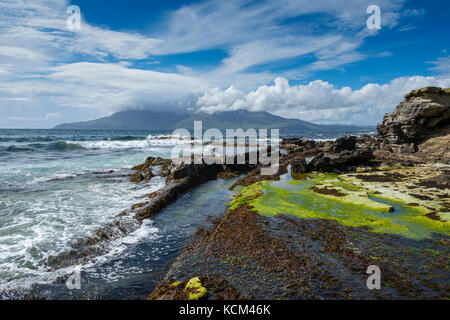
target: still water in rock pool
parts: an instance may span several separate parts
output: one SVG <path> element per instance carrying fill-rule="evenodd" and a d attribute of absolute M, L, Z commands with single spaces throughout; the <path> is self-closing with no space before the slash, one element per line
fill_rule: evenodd
<path fill-rule="evenodd" d="M 450 229 L 448 223 L 427 218 L 423 209 L 397 200 L 380 198 L 364 188 L 352 183 L 352 176 L 329 174 L 311 174 L 302 176 L 295 179 L 289 173 L 281 176 L 281 181 L 263 182 L 258 185 L 253 185 L 241 191 L 242 196 L 234 200 L 236 206 L 240 203 L 248 202 L 258 213 L 268 216 L 274 216 L 280 214 L 289 214 L 300 218 L 313 219 L 327 219 L 334 220 L 343 225 L 354 227 L 367 227 L 374 232 L 394 234 L 408 238 L 419 240 L 427 238 L 432 238 L 435 233 L 450 236 Z M 255 198 L 257 194 L 262 194 Z"/>

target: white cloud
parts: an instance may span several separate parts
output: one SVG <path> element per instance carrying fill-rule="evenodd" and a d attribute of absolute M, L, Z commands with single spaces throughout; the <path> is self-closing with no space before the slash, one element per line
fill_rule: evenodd
<path fill-rule="evenodd" d="M 224 59 L 221 68 L 223 72 L 231 73 L 244 70 L 249 67 L 277 61 L 283 59 L 301 56 L 312 53 L 342 42 L 342 36 L 332 35 L 330 36 L 319 36 L 315 37 L 297 36 L 298 37 L 289 36 L 281 38 L 263 41 L 263 40 L 251 42 L 240 46 L 234 47 L 231 51 L 229 57 Z"/>
<path fill-rule="evenodd" d="M 212 84 L 221 86 L 233 84 L 257 86 L 265 82 L 268 76 L 272 79 L 276 76 L 267 71 L 261 71 L 263 64 L 282 62 L 288 59 L 297 59 L 297 66 L 285 66 L 285 70 L 277 75 L 298 79 L 303 79 L 315 72 L 339 67 L 371 57 L 378 57 L 377 53 L 366 54 L 358 52 L 367 37 L 378 34 L 377 30 L 367 30 L 366 25 L 366 9 L 372 2 L 368 0 L 355 0 L 350 3 L 338 0 L 311 1 L 307 0 L 285 0 L 281 5 L 279 1 L 266 0 L 253 2 L 239 0 L 211 0 L 184 6 L 166 16 L 162 23 L 163 31 L 159 38 L 166 40 L 154 51 L 160 54 L 191 52 L 218 48 L 226 50 L 228 55 L 216 69 L 189 73 L 198 76 L 200 72 Z M 377 4 L 382 8 L 382 28 L 394 28 L 402 17 L 399 13 L 405 0 L 379 0 Z M 298 60 L 309 55 L 309 60 L 302 66 L 298 66 Z M 249 69 L 260 66 L 259 71 Z M 290 19 L 289 24 L 283 23 Z M 307 18 L 315 15 L 314 19 Z"/>
<path fill-rule="evenodd" d="M 14 57 L 19 59 L 40 60 L 45 60 L 46 58 L 45 56 L 37 52 L 23 48 L 19 47 L 5 46 L 0 46 L 0 56 L 5 56 Z"/>
<path fill-rule="evenodd" d="M 40 77 L 30 78 L 12 82 L 0 81 L 0 97 L 11 97 L 18 96 L 25 97 L 34 103 L 41 104 L 49 104 L 55 106 L 95 108 L 101 110 L 106 114 L 125 109 L 147 108 L 169 110 L 176 110 L 183 109 L 190 104 L 194 103 L 197 95 L 206 89 L 206 84 L 200 79 L 172 73 L 163 73 L 153 71 L 127 68 L 119 64 L 95 63 L 84 62 L 63 65 L 51 68 L 49 73 L 40 75 Z"/>
<path fill-rule="evenodd" d="M 433 70 L 443 74 L 450 74 L 450 55 L 446 57 L 440 57 L 436 60 L 438 61 L 428 62 L 434 65 L 436 65 L 428 70 Z"/>
<path fill-rule="evenodd" d="M 393 79 L 390 83 L 382 85 L 378 84 L 367 84 L 359 90 L 353 90 L 348 87 L 337 88 L 330 83 L 320 80 L 313 81 L 306 85 L 291 86 L 285 78 L 276 78 L 274 84 L 269 86 L 265 85 L 247 93 L 233 87 L 223 90 L 217 88 L 208 90 L 203 96 L 198 99 L 197 105 L 200 111 L 211 113 L 244 109 L 251 111 L 265 111 L 289 118 L 295 118 L 322 123 L 343 123 L 374 124 L 381 121 L 382 117 L 386 112 L 390 112 L 403 98 L 405 94 L 414 89 L 430 86 L 450 87 L 450 78 L 442 78 L 416 76 Z"/>
<path fill-rule="evenodd" d="M 59 113 L 47 113 L 45 116 L 46 119 L 58 119 L 62 117 Z"/>
<path fill-rule="evenodd" d="M 266 83 L 268 78 L 271 80 L 280 75 L 292 79 L 305 79 L 315 72 L 337 68 L 372 57 L 382 57 L 381 53 L 374 52 L 368 53 L 359 52 L 366 38 L 378 34 L 377 30 L 367 30 L 366 25 L 367 14 L 366 9 L 372 2 L 368 0 L 355 0 L 350 3 L 338 0 L 311 1 L 307 0 L 286 0 L 281 4 L 277 1 L 266 0 L 253 2 L 238 0 L 221 1 L 211 0 L 184 6 L 163 18 L 161 38 L 165 40 L 155 51 L 161 54 L 191 52 L 218 48 L 226 50 L 228 55 L 217 68 L 210 70 L 193 70 L 187 74 L 204 77 L 213 85 L 226 86 L 234 84 L 240 86 L 253 87 Z M 401 11 L 405 0 L 380 0 L 376 3 L 382 8 L 382 28 L 392 28 L 397 26 L 401 18 L 410 16 L 420 11 Z M 283 65 L 283 71 L 273 74 L 263 68 L 266 64 L 277 67 L 277 63 Z M 300 61 L 307 56 L 306 62 Z M 289 19 L 289 24 L 283 23 Z"/>
<path fill-rule="evenodd" d="M 361 30 L 365 28 L 367 16 L 366 9 L 372 1 L 366 0 L 355 0 L 350 3 L 338 0 L 324 0 L 320 1 L 300 0 L 287 0 L 282 3 L 276 1 L 266 0 L 254 2 L 235 0 L 222 1 L 218 0 L 206 1 L 183 7 L 165 17 L 167 31 L 160 36 L 167 41 L 161 47 L 161 52 L 188 52 L 217 47 L 249 42 L 249 40 L 274 39 L 283 35 L 301 36 L 307 34 L 313 34 L 317 29 L 317 24 L 321 23 L 326 27 L 333 27 L 337 32 L 342 33 L 347 30 Z M 396 12 L 400 10 L 405 0 L 379 0 L 377 4 L 383 9 L 383 27 L 392 27 L 396 25 L 399 16 Z M 304 21 L 300 24 L 295 26 L 282 26 L 281 22 L 287 19 L 302 16 L 309 16 L 315 14 L 324 16 L 308 23 Z"/>
<path fill-rule="evenodd" d="M 68 30 L 66 21 L 69 16 L 66 12 L 69 2 L 65 0 L 0 0 L 0 44 L 3 48 L 0 54 L 12 55 L 35 60 L 39 60 L 44 56 L 55 61 L 67 60 L 74 54 L 86 55 L 101 59 L 112 57 L 120 59 L 143 59 L 148 57 L 154 48 L 164 41 L 152 38 L 136 33 L 115 31 L 90 25 L 87 21 L 82 21 L 81 30 L 77 32 Z"/>

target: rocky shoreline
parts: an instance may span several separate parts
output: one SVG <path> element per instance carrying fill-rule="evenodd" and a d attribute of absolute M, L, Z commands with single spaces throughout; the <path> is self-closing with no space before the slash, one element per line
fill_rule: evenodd
<path fill-rule="evenodd" d="M 281 146 L 282 152 L 278 174 L 271 176 L 260 175 L 261 167 L 248 164 L 249 154 L 244 165 L 180 165 L 171 160 L 149 157 L 144 164 L 134 167 L 130 180 L 139 184 L 160 175 L 166 179 L 166 187 L 148 195 L 144 201 L 121 213 L 113 222 L 97 231 L 91 238 L 82 240 L 71 252 L 54 258 L 48 262 L 69 265 L 88 259 L 106 248 L 102 244 L 136 230 L 145 219 L 151 219 L 185 193 L 203 183 L 214 179 L 241 176 L 232 187 L 238 192 L 219 221 L 215 221 L 211 229 L 199 229 L 153 292 L 149 295 L 149 299 L 388 299 L 396 298 L 449 299 L 450 267 L 448 260 L 450 253 L 450 89 L 425 88 L 409 93 L 393 112 L 385 116 L 376 136 L 348 136 L 332 141 L 319 142 L 305 139 L 283 139 Z M 366 269 L 369 265 L 378 265 L 382 271 L 382 290 L 368 290 Z"/>
<path fill-rule="evenodd" d="M 450 93 L 448 89 L 424 88 L 410 93 L 394 112 L 386 115 L 378 130 L 378 136 L 344 137 L 332 142 L 320 142 L 298 139 L 285 139 L 281 146 L 287 152 L 281 156 L 279 174 L 267 178 L 259 174 L 260 168 L 255 168 L 233 185 L 240 190 L 221 219 L 210 230 L 200 229 L 148 299 L 449 299 L 450 268 L 448 257 L 450 253 L 450 209 L 449 192 L 450 170 L 449 135 Z M 381 266 L 382 274 L 382 290 L 368 290 L 366 268 L 371 265 Z"/>

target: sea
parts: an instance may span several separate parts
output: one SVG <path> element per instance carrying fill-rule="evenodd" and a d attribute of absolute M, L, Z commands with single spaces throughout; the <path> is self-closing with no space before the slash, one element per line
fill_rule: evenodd
<path fill-rule="evenodd" d="M 149 182 L 137 185 L 128 179 L 132 167 L 145 161 L 148 156 L 170 158 L 172 149 L 179 142 L 169 139 L 169 131 L 80 130 L 44 130 L 0 129 L 0 299 L 145 299 L 168 269 L 198 227 L 209 227 L 211 218 L 221 216 L 234 192 L 227 189 L 235 180 L 217 180 L 209 182 L 184 195 L 155 218 L 144 222 L 137 230 L 110 243 L 107 252 L 77 266 L 60 266 L 49 263 L 49 259 L 72 250 L 77 240 L 88 237 L 98 228 L 113 220 L 121 212 L 140 202 L 146 195 L 163 187 L 165 183 L 162 177 L 154 177 Z M 68 286 L 66 280 L 72 275 L 79 276 L 80 286 L 75 288 Z"/>

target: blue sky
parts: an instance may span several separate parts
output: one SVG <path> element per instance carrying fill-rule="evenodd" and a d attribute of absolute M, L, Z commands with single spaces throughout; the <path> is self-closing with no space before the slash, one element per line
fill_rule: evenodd
<path fill-rule="evenodd" d="M 88 120 L 126 109 L 170 110 L 180 112 L 187 109 L 211 112 L 244 109 L 252 111 L 266 111 L 278 115 L 321 123 L 375 124 L 401 100 L 404 94 L 413 89 L 429 85 L 450 87 L 449 24 L 450 3 L 446 1 L 366 0 L 342 1 L 337 0 L 309 1 L 304 0 L 260 1 L 231 0 L 227 1 L 208 1 L 30 0 L 0 0 L 0 128 L 49 128 L 61 122 Z M 70 31 L 65 22 L 69 16 L 65 9 L 71 4 L 78 5 L 82 12 L 81 31 Z M 366 25 L 368 6 L 374 4 L 381 8 L 381 30 L 369 30 Z"/>

